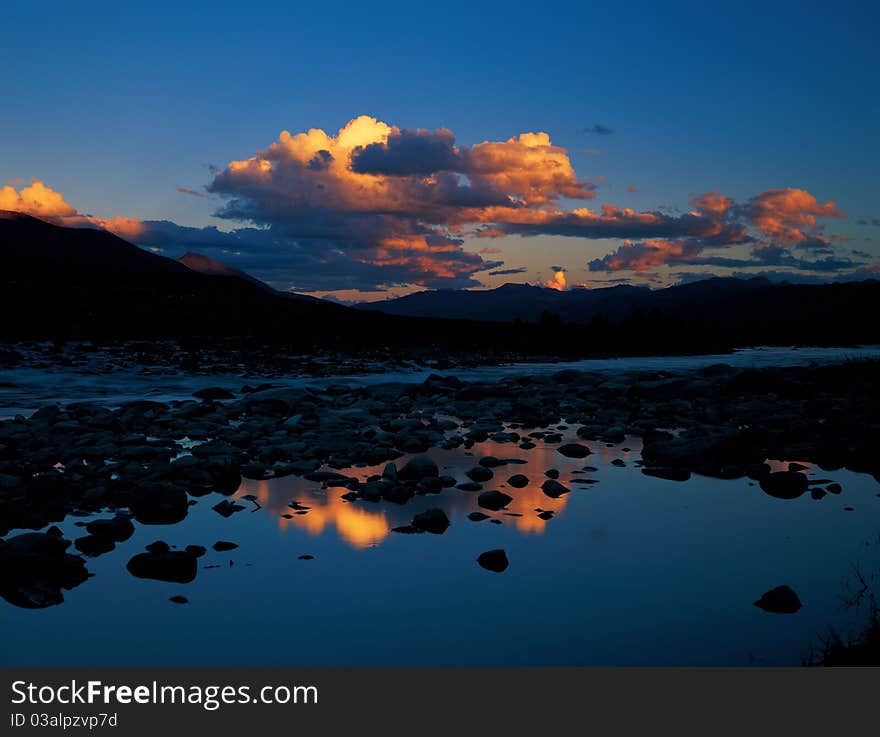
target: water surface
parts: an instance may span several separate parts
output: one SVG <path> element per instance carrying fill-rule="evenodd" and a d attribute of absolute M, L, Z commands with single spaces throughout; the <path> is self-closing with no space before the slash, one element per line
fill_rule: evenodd
<path fill-rule="evenodd" d="M 798 665 L 832 626 L 845 633 L 856 632 L 867 612 L 844 605 L 853 591 L 855 570 L 871 573 L 880 569 L 880 489 L 874 478 L 845 471 L 807 470 L 811 478 L 830 478 L 842 484 L 843 494 L 782 500 L 771 497 L 747 480 L 717 480 L 696 476 L 684 484 L 644 476 L 635 464 L 641 447 L 636 437 L 612 446 L 591 442 L 594 453 L 584 460 L 567 459 L 540 441 L 533 451 L 488 441 L 468 450 L 431 450 L 442 471 L 460 480 L 482 455 L 525 459 L 528 463 L 498 467 L 486 488 L 499 488 L 514 497 L 507 512 L 485 512 L 503 524 L 469 521 L 467 513 L 477 510 L 477 494 L 452 488 L 402 505 L 343 501 L 344 488 L 327 489 L 298 477 L 244 482 L 237 495 L 248 508 L 225 520 L 212 510 L 217 494 L 199 499 L 184 522 L 170 526 L 138 526 L 135 535 L 110 553 L 87 562 L 94 577 L 68 593 L 62 606 L 23 611 L 0 601 L 0 619 L 8 636 L 0 660 L 6 665 Z M 129 558 L 158 538 L 178 547 L 229 540 L 241 547 L 223 554 L 208 550 L 194 583 L 182 585 L 133 578 L 124 567 Z M 768 614 L 751 604 L 765 591 L 783 583 L 795 588 L 805 606 L 794 615 Z M 444 508 L 452 523 L 443 535 L 391 532 L 430 506 Z M 511 563 L 503 574 L 488 572 L 474 562 L 480 552 L 503 547 Z M 540 489 L 546 468 L 557 468 L 572 493 L 550 500 Z M 510 489 L 504 481 L 515 472 L 532 479 L 526 489 Z M 69 538 L 84 534 L 70 517 L 61 526 Z M 363 478 L 382 469 L 357 467 L 343 472 Z M 293 500 L 310 509 L 299 515 L 287 505 Z M 184 606 L 168 602 L 177 593 L 190 599 Z M 555 512 L 548 522 L 539 518 L 537 509 Z M 576 478 L 599 480 L 592 484 L 571 483 Z M 597 469 L 576 474 L 587 464 Z"/>

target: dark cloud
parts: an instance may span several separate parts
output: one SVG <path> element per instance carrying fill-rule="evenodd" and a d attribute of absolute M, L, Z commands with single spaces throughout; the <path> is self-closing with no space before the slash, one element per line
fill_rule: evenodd
<path fill-rule="evenodd" d="M 380 174 L 394 176 L 424 175 L 444 171 L 465 171 L 466 165 L 455 146 L 455 139 L 451 131 L 444 129 L 433 131 L 418 129 L 405 129 L 390 135 L 386 142 L 377 142 L 356 149 L 352 155 L 352 170 L 359 173 Z"/>
<path fill-rule="evenodd" d="M 608 135 L 612 133 L 612 129 L 602 124 L 597 123 L 589 127 L 584 128 L 583 132 L 588 134 L 603 135 Z"/>
<path fill-rule="evenodd" d="M 528 270 L 523 267 L 517 267 L 506 269 L 496 270 L 488 272 L 488 276 L 503 276 L 524 273 Z"/>

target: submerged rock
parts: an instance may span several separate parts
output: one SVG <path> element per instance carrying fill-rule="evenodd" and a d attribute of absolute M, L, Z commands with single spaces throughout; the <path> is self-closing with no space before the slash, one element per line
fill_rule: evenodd
<path fill-rule="evenodd" d="M 495 549 L 480 554 L 477 558 L 477 563 L 483 568 L 493 572 L 500 573 L 506 570 L 509 566 L 509 562 L 506 553 L 503 549 Z"/>
<path fill-rule="evenodd" d="M 754 605 L 767 612 L 774 613 L 791 614 L 796 612 L 802 607 L 802 603 L 793 589 L 786 585 L 782 585 L 763 593 L 760 599 L 754 602 Z"/>
<path fill-rule="evenodd" d="M 514 474 L 507 480 L 507 484 L 514 488 L 522 488 L 526 487 L 530 483 L 529 478 L 522 474 Z"/>

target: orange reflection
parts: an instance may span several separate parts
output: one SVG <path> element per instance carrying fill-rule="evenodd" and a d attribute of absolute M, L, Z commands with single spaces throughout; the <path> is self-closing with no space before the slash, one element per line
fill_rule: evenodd
<path fill-rule="evenodd" d="M 384 510 L 378 509 L 374 511 L 361 504 L 346 502 L 340 496 L 346 490 L 337 488 L 321 490 L 316 493 L 300 494 L 299 503 L 309 508 L 305 514 L 296 514 L 288 505 L 290 498 L 289 494 L 274 493 L 274 487 L 286 479 L 256 481 L 244 479 L 237 495 L 253 494 L 264 508 L 278 515 L 279 525 L 282 530 L 291 527 L 301 528 L 310 535 L 315 536 L 322 534 L 328 526 L 335 528 L 341 538 L 353 547 L 362 548 L 381 542 L 389 533 L 390 527 Z M 280 515 L 291 514 L 289 518 Z"/>

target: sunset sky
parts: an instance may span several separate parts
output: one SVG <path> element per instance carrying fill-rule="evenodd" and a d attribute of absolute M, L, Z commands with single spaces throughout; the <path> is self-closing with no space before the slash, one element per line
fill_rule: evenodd
<path fill-rule="evenodd" d="M 711 274 L 763 274 L 808 280 L 850 279 L 876 275 L 880 261 L 880 201 L 876 37 L 880 11 L 871 3 L 683 4 L 661 11 L 652 3 L 542 3 L 344 4 L 197 5 L 155 2 L 131 10 L 114 3 L 26 3 L 13 0 L 0 29 L 4 77 L 0 122 L 0 209 L 20 210 L 73 226 L 103 227 L 174 258 L 193 250 L 247 271 L 277 287 L 349 300 L 378 299 L 426 287 L 495 287 L 507 281 L 543 283 L 559 288 L 627 283 L 670 284 Z"/>

